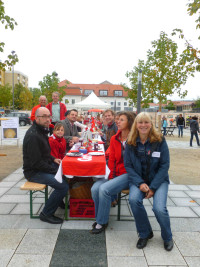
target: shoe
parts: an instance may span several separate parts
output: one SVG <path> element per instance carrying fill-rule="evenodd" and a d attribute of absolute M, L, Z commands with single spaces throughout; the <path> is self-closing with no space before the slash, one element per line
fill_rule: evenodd
<path fill-rule="evenodd" d="M 165 250 L 170 251 L 172 250 L 174 245 L 173 240 L 169 240 L 171 241 L 164 242 L 164 246 Z"/>
<path fill-rule="evenodd" d="M 59 205 L 59 206 L 61 209 L 65 209 L 65 204 L 63 200 L 62 201 Z"/>
<path fill-rule="evenodd" d="M 92 234 L 99 234 L 105 230 L 108 225 L 108 222 L 107 224 L 103 224 L 102 226 L 103 227 L 99 229 L 95 228 L 96 226 L 96 224 L 92 230 L 90 230 L 91 235 Z M 95 223 L 91 226 L 93 227 L 93 226 Z"/>
<path fill-rule="evenodd" d="M 153 232 L 151 231 L 147 238 L 139 238 L 139 239 L 136 246 L 139 250 L 140 249 L 144 248 L 147 244 L 148 240 L 152 238 L 153 236 Z"/>
<path fill-rule="evenodd" d="M 39 216 L 41 221 L 42 221 L 53 224 L 59 224 L 63 223 L 63 220 L 60 218 L 53 215 L 48 216 L 44 215 L 45 214 L 41 212 Z"/>
<path fill-rule="evenodd" d="M 92 225 L 92 229 L 94 229 L 96 227 L 97 223 L 98 222 L 94 222 Z"/>

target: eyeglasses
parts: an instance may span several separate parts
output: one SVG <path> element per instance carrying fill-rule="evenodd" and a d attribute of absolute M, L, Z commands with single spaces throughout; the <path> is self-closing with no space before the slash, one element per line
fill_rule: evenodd
<path fill-rule="evenodd" d="M 50 116 L 44 115 L 42 116 L 38 116 L 36 117 L 40 117 L 44 119 L 52 119 L 52 116 L 48 115 Z"/>

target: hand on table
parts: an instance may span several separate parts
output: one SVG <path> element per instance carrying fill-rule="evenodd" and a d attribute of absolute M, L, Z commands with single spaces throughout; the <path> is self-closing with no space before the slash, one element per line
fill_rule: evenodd
<path fill-rule="evenodd" d="M 78 143 L 79 142 L 79 138 L 75 136 L 74 137 L 73 135 L 72 140 L 74 143 Z"/>
<path fill-rule="evenodd" d="M 61 159 L 54 159 L 54 162 L 59 165 L 62 161 Z"/>

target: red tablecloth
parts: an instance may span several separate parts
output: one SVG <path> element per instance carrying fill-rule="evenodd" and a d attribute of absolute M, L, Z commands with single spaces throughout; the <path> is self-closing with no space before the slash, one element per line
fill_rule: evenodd
<path fill-rule="evenodd" d="M 73 157 L 65 156 L 65 157 L 62 162 L 63 173 L 64 175 L 81 176 L 90 176 L 105 175 L 106 173 L 106 165 L 105 156 L 90 156 L 86 154 L 87 155 L 83 155 L 83 157 Z"/>

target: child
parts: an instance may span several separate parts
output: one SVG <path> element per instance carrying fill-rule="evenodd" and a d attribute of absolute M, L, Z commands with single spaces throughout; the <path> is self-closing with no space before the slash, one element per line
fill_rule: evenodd
<path fill-rule="evenodd" d="M 64 158 L 66 150 L 66 141 L 63 136 L 64 136 L 64 128 L 62 123 L 56 123 L 56 124 L 53 130 L 53 134 L 49 137 L 49 142 L 51 149 L 51 155 L 54 156 L 54 157 L 62 160 Z"/>

